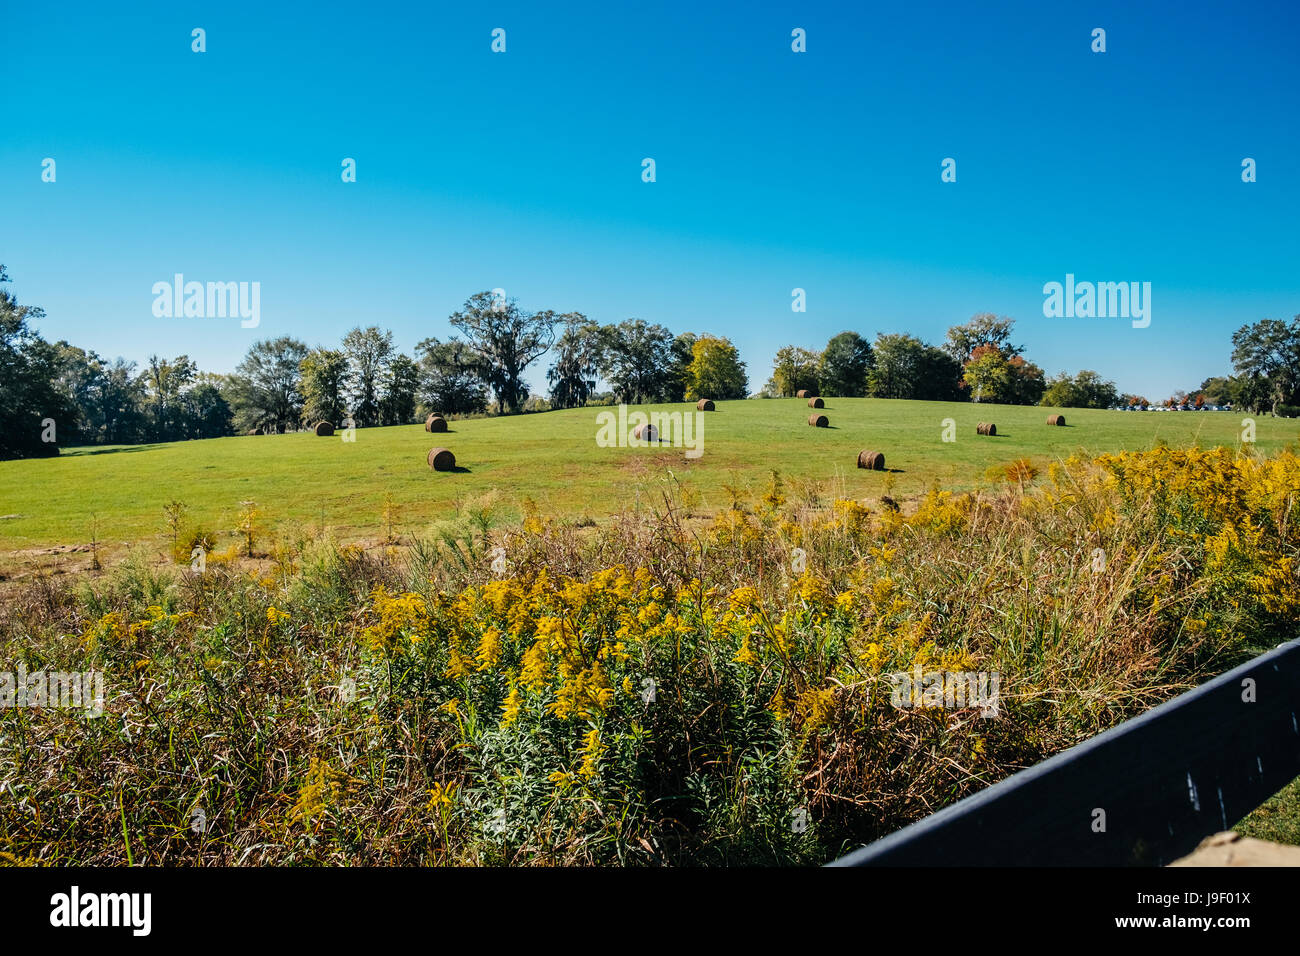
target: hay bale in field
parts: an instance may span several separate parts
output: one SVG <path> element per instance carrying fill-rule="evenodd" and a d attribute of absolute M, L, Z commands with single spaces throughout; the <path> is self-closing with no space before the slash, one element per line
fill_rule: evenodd
<path fill-rule="evenodd" d="M 810 426 L 822 428 L 828 427 L 829 423 L 827 416 L 818 414 L 809 415 L 808 423 Z"/>
<path fill-rule="evenodd" d="M 982 422 L 977 424 L 977 434 L 988 436 L 996 436 L 997 432 L 996 425 L 993 423 L 988 423 Z"/>
<path fill-rule="evenodd" d="M 425 429 L 428 432 L 446 432 L 448 427 L 445 419 L 440 415 L 436 413 L 430 413 L 426 420 Z"/>
<path fill-rule="evenodd" d="M 324 421 L 319 421 L 314 427 L 314 434 L 321 437 L 328 437 L 333 435 L 335 430 L 332 423 Z"/>
<path fill-rule="evenodd" d="M 643 440 L 653 443 L 659 441 L 659 436 L 658 429 L 652 424 L 647 423 L 636 426 L 634 430 L 634 437 L 639 440 Z"/>
<path fill-rule="evenodd" d="M 708 399 L 700 399 L 697 403 L 696 407 L 698 411 L 715 411 L 715 406 L 713 401 Z"/>
<path fill-rule="evenodd" d="M 857 467 L 862 469 L 877 470 L 884 470 L 885 466 L 885 456 L 881 452 L 869 450 L 862 450 L 859 454 L 857 461 Z"/>
<path fill-rule="evenodd" d="M 807 389 L 801 389 L 796 392 L 796 397 L 803 399 L 807 398 L 812 397 L 812 392 Z"/>
<path fill-rule="evenodd" d="M 818 409 L 825 407 L 823 399 L 819 397 L 810 397 L 807 401 L 808 407 Z"/>
<path fill-rule="evenodd" d="M 1047 417 L 1047 424 L 1053 426 L 1063 426 L 1066 424 L 1064 415 L 1054 414 Z"/>
<path fill-rule="evenodd" d="M 430 468 L 436 471 L 452 471 L 455 467 L 455 456 L 450 450 L 445 448 L 435 447 L 428 452 L 427 461 Z"/>

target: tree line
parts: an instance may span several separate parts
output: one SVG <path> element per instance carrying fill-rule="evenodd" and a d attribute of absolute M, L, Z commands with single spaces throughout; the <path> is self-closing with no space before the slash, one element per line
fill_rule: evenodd
<path fill-rule="evenodd" d="M 446 414 L 507 413 L 579 406 L 600 398 L 631 403 L 744 398 L 749 387 L 744 365 L 730 340 L 709 335 L 673 334 L 664 326 L 633 318 L 616 325 L 599 325 L 580 313 L 530 312 L 509 300 L 484 292 L 471 296 L 449 321 L 458 334 L 444 341 L 432 336 L 419 342 L 411 356 L 395 348 L 392 332 L 373 326 L 350 329 L 337 347 L 313 346 L 288 335 L 255 342 L 231 374 L 203 373 L 189 356 L 149 357 L 143 368 L 123 358 L 109 359 L 64 341 L 47 342 L 32 327 L 45 315 L 40 308 L 21 305 L 3 284 L 10 280 L 0 267 L 0 459 L 56 454 L 59 445 L 130 444 L 297 430 L 321 421 L 364 427 L 413 423 L 432 410 Z M 548 371 L 549 399 L 530 395 L 523 375 L 548 350 L 555 359 Z M 597 397 L 597 379 L 605 379 L 611 391 Z"/>
<path fill-rule="evenodd" d="M 840 332 L 819 351 L 790 344 L 777 351 L 773 373 L 758 397 L 787 397 L 805 390 L 828 397 L 870 397 L 1087 408 L 1147 408 L 1157 404 L 1140 395 L 1119 392 L 1115 384 L 1091 369 L 1045 377 L 1043 369 L 1025 359 L 1023 346 L 1013 344 L 1014 320 L 981 312 L 965 323 L 948 328 L 944 342 L 937 347 L 909 334 L 879 333 L 872 344 L 853 331 Z M 1300 315 L 1291 320 L 1267 319 L 1240 327 L 1232 336 L 1232 375 L 1209 377 L 1192 391 L 1178 390 L 1161 404 L 1175 409 L 1227 405 L 1250 412 L 1300 418 Z"/>
<path fill-rule="evenodd" d="M 1041 368 L 1023 358 L 1024 347 L 1013 343 L 1014 320 L 981 312 L 966 323 L 949 327 L 944 342 L 937 347 L 909 334 L 879 333 L 872 344 L 855 332 L 845 330 L 832 338 L 821 352 L 791 345 L 777 351 L 773 375 L 762 394 L 770 396 L 791 396 L 804 388 L 827 397 L 868 397 L 942 401 L 970 401 L 1009 404 L 1093 404 L 1105 408 L 1116 396 L 1112 383 L 1106 392 L 1104 381 L 1092 371 L 1073 376 L 1063 373 L 1047 381 Z"/>
<path fill-rule="evenodd" d="M 204 373 L 189 356 L 149 357 L 143 367 L 120 357 L 109 359 L 64 341 L 46 342 L 34 328 L 44 310 L 19 304 L 0 265 L 0 459 L 56 454 L 59 445 L 145 443 L 308 428 L 320 420 L 363 427 L 418 422 L 429 410 L 448 414 L 511 413 L 615 402 L 635 403 L 738 399 L 748 396 L 746 365 L 728 338 L 688 332 L 674 335 L 667 327 L 635 318 L 602 326 L 579 312 L 526 311 L 514 299 L 478 292 L 448 318 L 456 334 L 444 340 L 425 338 L 410 356 L 395 347 L 392 332 L 373 326 L 352 328 L 336 347 L 310 346 L 289 335 L 255 342 L 231 374 Z M 872 343 L 852 330 L 835 335 L 821 351 L 790 345 L 778 350 L 771 377 L 757 397 L 792 396 L 804 389 L 829 397 L 870 397 L 1104 408 L 1148 405 L 1145 397 L 1119 394 L 1113 384 L 1092 370 L 1047 378 L 1014 341 L 1014 320 L 982 312 L 950 329 L 939 347 L 908 334 L 880 333 Z M 1299 315 L 1291 323 L 1268 318 L 1234 333 L 1233 375 L 1207 379 L 1195 393 L 1177 393 L 1173 401 L 1234 405 L 1252 411 L 1300 415 L 1300 320 Z M 548 352 L 547 396 L 531 396 L 523 375 Z"/>

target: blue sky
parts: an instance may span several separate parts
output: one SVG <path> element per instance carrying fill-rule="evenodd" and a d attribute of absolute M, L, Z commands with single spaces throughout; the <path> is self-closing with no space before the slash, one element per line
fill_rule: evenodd
<path fill-rule="evenodd" d="M 878 11 L 826 4 L 744 4 L 708 11 L 695 4 L 476 4 L 473 10 L 373 4 L 130 4 L 11 5 L 5 15 L 6 55 L 1 63 L 0 207 L 5 225 L 0 253 L 21 301 L 46 308 L 41 332 L 116 357 L 187 353 L 209 371 L 230 371 L 254 339 L 286 333 L 330 345 L 355 324 L 391 327 L 401 348 L 451 332 L 446 319 L 473 292 L 501 286 L 527 309 L 578 310 L 603 323 L 632 317 L 732 338 L 749 366 L 751 390 L 761 387 L 782 344 L 818 347 L 839 330 L 909 332 L 938 343 L 947 327 L 983 310 L 1014 317 L 1028 357 L 1049 372 L 1095 368 L 1126 390 L 1158 397 L 1229 369 L 1230 333 L 1245 322 L 1300 313 L 1299 8 L 1294 3 L 1058 3 L 894 5 Z M 155 319 L 151 286 L 179 272 L 191 280 L 261 282 L 261 327 L 243 330 L 236 319 Z M 1042 286 L 1069 273 L 1081 280 L 1152 282 L 1152 325 L 1134 330 L 1126 319 L 1044 319 Z M 358 182 L 340 182 L 342 158 L 357 159 Z M 957 159 L 957 183 L 940 182 L 942 158 Z M 207 53 L 191 53 L 191 28 L 207 30 Z M 1258 183 L 1241 182 L 1242 158 L 1258 161 Z M 1090 52 L 1092 28 L 1107 30 L 1107 53 Z M 807 313 L 790 312 L 792 288 L 807 290 Z M 656 159 L 657 183 L 641 182 L 642 158 Z M 807 30 L 807 53 L 790 51 L 793 28 Z M 494 27 L 506 29 L 507 52 L 489 50 Z M 57 182 L 41 182 L 43 158 L 57 160 Z M 546 369 L 539 363 L 528 378 L 540 390 Z"/>

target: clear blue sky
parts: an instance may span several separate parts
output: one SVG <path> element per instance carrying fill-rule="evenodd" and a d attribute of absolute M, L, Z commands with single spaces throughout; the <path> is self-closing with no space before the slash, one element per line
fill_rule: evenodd
<path fill-rule="evenodd" d="M 8 5 L 0 67 L 0 201 L 6 262 L 19 300 L 47 309 L 41 332 L 114 356 L 188 353 L 209 371 L 230 371 L 254 339 L 285 333 L 329 345 L 356 323 L 391 327 L 401 348 L 450 331 L 446 319 L 472 292 L 502 286 L 527 309 L 578 310 L 603 323 L 632 317 L 733 338 L 759 388 L 781 344 L 819 347 L 837 331 L 907 331 L 938 343 L 947 327 L 983 310 L 1014 317 L 1028 356 L 1049 372 L 1096 368 L 1125 390 L 1159 397 L 1229 369 L 1230 332 L 1245 322 L 1300 313 L 1300 65 L 1297 3 L 1141 3 L 894 4 L 872 12 L 850 4 L 574 4 L 394 5 L 389 4 L 76 3 Z M 1152 326 L 1138 330 L 1122 319 L 1044 319 L 1042 285 L 1070 271 L 1081 280 L 1152 282 Z M 230 319 L 154 319 L 151 286 L 179 272 L 194 280 L 261 282 L 261 327 L 247 331 Z M 358 183 L 340 182 L 342 157 L 358 160 Z M 807 314 L 790 312 L 791 288 L 807 289 Z M 208 52 L 191 53 L 191 28 L 206 28 Z M 957 159 L 957 183 L 940 183 L 942 158 Z M 1241 183 L 1242 158 L 1258 161 L 1258 183 Z M 507 29 L 507 53 L 490 52 L 492 28 Z M 1107 29 L 1107 53 L 1090 52 L 1092 28 Z M 792 28 L 806 29 L 808 53 L 790 52 Z M 57 160 L 57 183 L 41 183 L 42 158 Z M 642 157 L 656 159 L 658 182 L 641 182 Z"/>

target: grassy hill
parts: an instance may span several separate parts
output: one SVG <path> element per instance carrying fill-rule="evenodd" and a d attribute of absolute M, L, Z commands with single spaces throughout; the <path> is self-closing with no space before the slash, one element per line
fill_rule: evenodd
<path fill-rule="evenodd" d="M 157 535 L 164 529 L 163 504 L 176 499 L 188 506 L 189 521 L 224 536 L 237 524 L 241 501 L 253 500 L 272 529 L 295 521 L 309 528 L 329 527 L 342 538 L 374 536 L 382 527 L 386 496 L 391 496 L 390 518 L 397 531 L 417 530 L 452 511 L 459 501 L 495 490 L 508 513 L 530 497 L 544 514 L 599 520 L 637 504 L 638 489 L 670 469 L 699 494 L 699 511 L 718 509 L 730 500 L 724 486 L 753 488 L 766 483 L 773 468 L 789 479 L 818 482 L 834 493 L 861 498 L 888 492 L 899 499 L 923 492 L 934 482 L 955 490 L 979 485 L 990 466 L 1028 457 L 1040 466 L 1080 450 L 1090 453 L 1147 448 L 1160 439 L 1171 445 L 1239 445 L 1241 413 L 1141 413 L 865 399 L 826 399 L 827 429 L 811 428 L 803 399 L 726 401 L 704 415 L 703 454 L 691 461 L 681 448 L 600 447 L 597 443 L 599 409 L 590 408 L 522 416 L 452 422 L 449 434 L 431 436 L 419 425 L 357 430 L 354 443 L 307 434 L 252 436 L 153 445 L 69 449 L 56 459 L 0 462 L 0 553 L 86 544 L 93 536 L 109 549 Z M 1258 417 L 1257 448 L 1268 453 L 1298 439 L 1300 422 Z M 434 474 L 424 458 L 434 444 L 452 448 L 461 471 Z M 884 451 L 889 472 L 856 470 L 856 454 L 863 447 Z M 631 411 L 693 411 L 693 405 L 638 406 Z M 1067 415 L 1067 427 L 1048 427 L 1045 417 L 1056 410 Z M 978 421 L 996 422 L 997 437 L 976 436 Z M 947 417 L 956 422 L 956 442 L 940 440 Z"/>

